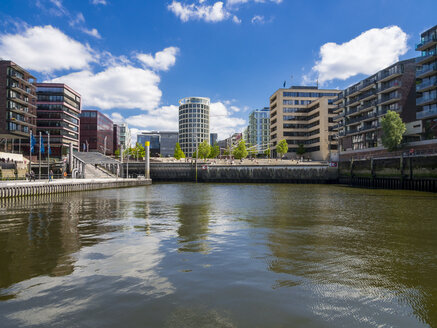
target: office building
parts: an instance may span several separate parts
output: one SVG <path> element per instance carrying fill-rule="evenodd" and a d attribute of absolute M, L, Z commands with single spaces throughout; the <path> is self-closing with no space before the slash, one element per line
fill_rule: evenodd
<path fill-rule="evenodd" d="M 339 138 L 340 152 L 343 151 L 367 149 L 382 146 L 381 138 L 382 134 L 380 123 L 382 117 L 390 110 L 398 112 L 405 123 L 416 121 L 415 87 L 415 73 L 416 67 L 414 58 L 396 63 L 357 83 L 346 89 L 336 98 L 334 103 L 338 105 L 334 119 L 335 123 L 335 129 L 338 133 Z"/>
<path fill-rule="evenodd" d="M 141 144 L 144 148 L 146 142 L 150 142 L 150 155 L 154 157 L 159 157 L 160 155 L 161 148 L 160 141 L 160 136 L 158 132 L 156 131 L 152 131 L 154 132 L 143 132 L 137 135 L 137 143 Z"/>
<path fill-rule="evenodd" d="M 196 150 L 197 146 L 202 142 L 206 140 L 208 143 L 210 140 L 210 129 L 209 125 L 210 109 L 209 107 L 211 99 L 202 97 L 188 97 L 190 98 L 185 98 L 179 101 L 179 142 L 182 150 L 187 157 L 192 155 Z"/>
<path fill-rule="evenodd" d="M 82 151 L 96 151 L 108 155 L 112 155 L 114 151 L 113 148 L 113 122 L 108 117 L 96 110 L 82 110 L 80 118 L 80 143 Z"/>
<path fill-rule="evenodd" d="M 81 96 L 67 85 L 59 83 L 38 83 L 36 92 L 37 94 L 37 134 L 41 133 L 44 143 L 47 144 L 48 134 L 50 134 L 50 144 L 51 152 L 50 156 L 54 158 L 60 158 L 64 155 L 68 154 L 71 143 L 74 150 L 78 151 L 80 139 L 79 136 L 81 105 Z M 42 155 L 46 158 L 47 151 Z"/>
<path fill-rule="evenodd" d="M 238 145 L 241 140 L 243 140 L 243 133 L 234 133 L 229 137 L 225 139 L 218 141 L 218 144 L 220 149 L 220 153 L 223 154 L 223 153 L 226 149 L 230 149 L 231 151 Z"/>
<path fill-rule="evenodd" d="M 137 136 L 137 141 L 144 146 L 146 141 L 150 141 L 150 150 L 152 156 L 171 157 L 174 155 L 175 146 L 178 141 L 178 132 L 174 131 L 153 131 L 151 132 L 143 132 Z"/>
<path fill-rule="evenodd" d="M 437 138 L 437 25 L 421 34 L 421 42 L 416 45 L 416 50 L 421 52 L 421 54 L 416 60 L 417 68 L 416 75 L 417 81 L 416 88 L 417 96 L 416 101 L 417 111 L 416 116 L 418 120 L 423 120 L 424 139 L 430 139 Z"/>
<path fill-rule="evenodd" d="M 330 155 L 337 150 L 337 143 L 335 139 L 334 141 L 332 128 L 333 126 L 332 119 L 334 115 L 334 106 L 332 103 L 340 91 L 334 90 L 318 89 L 318 87 L 304 86 L 293 86 L 288 89 L 278 89 L 270 98 L 270 141 L 272 158 L 278 155 L 276 149 L 277 145 L 281 140 L 285 139 L 288 145 L 288 153 L 284 156 L 287 158 L 301 157 L 295 153 L 301 144 L 305 150 L 304 156 L 316 160 L 329 160 Z"/>
<path fill-rule="evenodd" d="M 36 134 L 36 79 L 32 75 L 12 61 L 0 60 L 0 139 L 1 149 L 7 152 L 20 151 L 28 153 L 28 147 L 30 132 Z M 27 142 L 27 149 L 21 147 L 21 144 Z"/>
<path fill-rule="evenodd" d="M 120 127 L 120 143 L 123 147 L 123 149 L 127 149 L 127 148 L 131 147 L 132 140 L 131 139 L 131 133 L 129 128 L 127 124 L 126 123 L 122 123 L 117 125 L 121 126 Z"/>
<path fill-rule="evenodd" d="M 258 154 L 262 154 L 269 146 L 270 136 L 270 111 L 269 107 L 266 107 L 262 109 L 252 111 L 249 115 L 249 124 L 247 130 L 247 139 L 243 138 L 248 142 L 251 147 L 255 146 Z"/>
<path fill-rule="evenodd" d="M 218 135 L 217 133 L 210 133 L 210 145 L 213 146 L 216 142 L 217 144 Z"/>

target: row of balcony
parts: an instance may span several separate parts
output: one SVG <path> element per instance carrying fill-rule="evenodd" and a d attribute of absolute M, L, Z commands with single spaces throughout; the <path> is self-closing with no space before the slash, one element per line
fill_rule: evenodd
<path fill-rule="evenodd" d="M 437 104 L 434 105 L 430 107 L 430 108 L 426 110 L 422 110 L 422 111 L 416 113 L 416 119 L 422 119 L 434 117 L 437 117 Z"/>
<path fill-rule="evenodd" d="M 434 35 L 430 37 L 426 40 L 424 40 L 420 43 L 415 45 L 417 46 L 415 48 L 416 50 L 417 51 L 421 51 L 433 45 L 437 44 L 437 36 Z"/>
<path fill-rule="evenodd" d="M 356 128 L 354 129 L 350 129 L 347 131 L 346 131 L 345 135 L 348 135 L 356 133 L 363 132 L 379 128 L 380 126 L 380 124 L 378 122 L 377 124 L 367 125 L 369 126 L 364 125 Z"/>
<path fill-rule="evenodd" d="M 435 78 L 430 79 L 427 81 L 423 81 L 420 83 L 416 85 L 416 91 L 419 92 L 424 92 L 428 90 L 432 89 L 437 86 L 437 77 L 433 77 Z"/>
<path fill-rule="evenodd" d="M 437 74 L 437 64 L 433 64 L 429 65 L 425 65 L 423 66 L 419 69 L 417 69 L 416 73 L 416 77 L 419 78 L 424 78 L 431 75 Z"/>
<path fill-rule="evenodd" d="M 437 53 L 433 52 L 431 53 L 429 53 L 416 58 L 416 64 L 422 64 L 422 65 L 437 59 Z"/>
<path fill-rule="evenodd" d="M 419 98 L 416 99 L 416 105 L 418 106 L 422 106 L 433 103 L 433 102 L 437 102 L 437 98 L 434 94 L 434 96 L 423 96 Z"/>

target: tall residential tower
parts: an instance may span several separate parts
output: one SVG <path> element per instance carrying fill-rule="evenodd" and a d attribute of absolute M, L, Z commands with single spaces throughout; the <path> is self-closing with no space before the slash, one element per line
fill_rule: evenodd
<path fill-rule="evenodd" d="M 179 142 L 182 150 L 186 156 L 191 156 L 196 150 L 197 146 L 205 140 L 209 143 L 210 135 L 209 116 L 210 118 L 210 99 L 202 97 L 190 97 L 179 100 Z"/>

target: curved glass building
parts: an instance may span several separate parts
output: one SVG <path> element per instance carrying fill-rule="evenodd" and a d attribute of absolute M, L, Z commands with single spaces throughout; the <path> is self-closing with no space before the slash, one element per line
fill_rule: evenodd
<path fill-rule="evenodd" d="M 210 132 L 209 126 L 210 108 L 210 99 L 202 97 L 190 97 L 179 100 L 179 142 L 182 150 L 187 157 L 192 155 L 195 151 L 198 145 L 206 139 L 209 144 Z"/>

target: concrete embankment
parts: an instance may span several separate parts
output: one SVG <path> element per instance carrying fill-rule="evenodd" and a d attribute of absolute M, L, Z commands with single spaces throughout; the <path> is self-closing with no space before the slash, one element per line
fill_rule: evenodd
<path fill-rule="evenodd" d="M 197 178 L 199 182 L 253 182 L 276 183 L 336 183 L 338 178 L 337 169 L 321 165 L 291 165 L 287 166 L 273 165 L 269 166 L 265 165 L 217 165 L 199 164 L 197 171 Z M 195 166 L 188 163 L 153 163 L 151 166 L 151 177 L 153 181 L 195 181 L 196 177 L 196 173 Z M 130 172 L 135 173 L 135 167 L 130 166 Z"/>
<path fill-rule="evenodd" d="M 26 181 L 14 182 L 0 182 L 0 198 L 17 197 L 51 194 L 56 193 L 64 193 L 80 191 L 85 191 L 129 187 L 149 185 L 153 182 L 151 180 L 143 179 L 68 179 L 64 180 L 56 180 L 51 182 L 43 181 L 30 182 Z"/>

